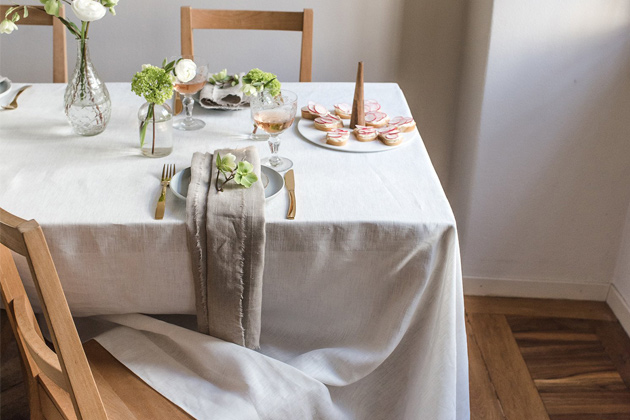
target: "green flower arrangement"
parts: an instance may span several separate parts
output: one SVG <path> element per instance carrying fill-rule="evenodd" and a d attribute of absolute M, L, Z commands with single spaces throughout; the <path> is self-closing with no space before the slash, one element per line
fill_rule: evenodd
<path fill-rule="evenodd" d="M 173 84 L 175 79 L 172 72 L 176 64 L 176 60 L 168 63 L 166 59 L 162 62 L 162 67 L 158 67 L 151 65 L 142 65 L 142 71 L 136 73 L 133 78 L 131 84 L 131 89 L 135 94 L 144 98 L 149 104 L 147 115 L 145 120 L 141 123 L 140 132 L 140 136 L 141 148 L 144 144 L 147 128 L 151 119 L 155 127 L 155 117 L 154 108 L 155 104 L 161 105 L 173 96 Z M 153 134 L 153 140 L 155 143 L 155 131 Z"/>
<path fill-rule="evenodd" d="M 260 92 L 267 90 L 271 96 L 277 96 L 281 90 L 281 85 L 276 75 L 268 72 L 265 72 L 257 68 L 253 68 L 242 78 L 243 84 L 243 92 L 247 95 L 255 95 Z"/>
<path fill-rule="evenodd" d="M 216 160 L 217 172 L 216 182 L 215 184 L 217 191 L 222 192 L 223 190 L 223 186 L 232 179 L 238 184 L 246 188 L 251 187 L 258 179 L 257 175 L 255 174 L 253 165 L 247 161 L 240 161 L 237 165 L 235 155 L 228 153 L 223 157 L 218 153 L 217 154 Z M 219 178 L 222 173 L 225 179 L 221 184 Z"/>

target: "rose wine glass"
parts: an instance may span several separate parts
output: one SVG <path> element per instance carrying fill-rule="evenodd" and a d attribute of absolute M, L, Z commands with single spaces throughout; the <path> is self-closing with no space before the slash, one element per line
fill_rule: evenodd
<path fill-rule="evenodd" d="M 174 82 L 174 89 L 184 96 L 182 103 L 185 110 L 186 116 L 176 121 L 172 126 L 176 129 L 186 131 L 198 130 L 205 127 L 205 122 L 199 119 L 194 119 L 192 115 L 194 103 L 193 95 L 198 92 L 205 86 L 208 75 L 208 66 L 206 62 L 199 58 L 195 59 L 191 56 L 181 56 L 175 67 L 174 72 L 176 79 Z"/>
<path fill-rule="evenodd" d="M 293 123 L 297 109 L 297 95 L 291 91 L 283 90 L 275 98 L 265 91 L 253 98 L 250 103 L 251 113 L 254 120 L 257 126 L 269 134 L 268 142 L 272 153 L 271 157 L 262 160 L 261 163 L 267 164 L 277 171 L 282 172 L 288 170 L 293 166 L 293 162 L 287 158 L 283 158 L 278 155 L 278 151 L 280 144 L 280 140 L 279 135 L 289 128 Z"/>

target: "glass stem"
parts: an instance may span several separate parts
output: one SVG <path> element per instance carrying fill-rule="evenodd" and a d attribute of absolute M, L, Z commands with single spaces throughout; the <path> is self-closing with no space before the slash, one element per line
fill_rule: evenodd
<path fill-rule="evenodd" d="M 190 95 L 185 95 L 183 100 L 182 101 L 183 104 L 185 108 L 186 115 L 186 119 L 188 122 L 192 122 L 193 118 L 192 117 L 194 101 Z"/>
<path fill-rule="evenodd" d="M 268 142 L 272 154 L 269 159 L 269 163 L 273 166 L 277 166 L 282 163 L 282 159 L 278 156 L 278 151 L 280 144 L 280 140 L 278 135 L 270 134 Z"/>

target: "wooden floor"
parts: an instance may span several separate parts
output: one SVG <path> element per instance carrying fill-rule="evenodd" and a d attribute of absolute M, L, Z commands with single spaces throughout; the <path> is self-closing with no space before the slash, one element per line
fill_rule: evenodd
<path fill-rule="evenodd" d="M 605 303 L 527 299 L 465 297 L 470 373 L 471 420 L 630 420 L 630 340 Z M 22 380 L 18 351 L 13 341 L 1 356 L 1 375 L 0 420 L 28 420 L 28 405 Z"/>
<path fill-rule="evenodd" d="M 466 297 L 465 303 L 466 309 L 470 373 L 471 419 L 476 420 L 535 420 L 630 420 L 630 340 L 611 311 L 605 303 L 550 300 Z"/>

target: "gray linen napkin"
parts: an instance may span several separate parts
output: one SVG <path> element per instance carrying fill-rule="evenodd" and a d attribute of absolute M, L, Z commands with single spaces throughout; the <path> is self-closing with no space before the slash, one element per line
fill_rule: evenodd
<path fill-rule="evenodd" d="M 200 92 L 200 103 L 208 107 L 241 107 L 249 103 L 248 97 L 241 91 L 242 85 L 241 83 L 231 87 L 224 87 L 220 88 L 209 83 L 208 82 Z"/>
<path fill-rule="evenodd" d="M 232 181 L 224 186 L 224 192 L 216 192 L 216 165 L 212 154 L 194 153 L 191 165 L 191 180 L 187 197 L 187 235 L 195 285 L 198 326 L 199 331 L 249 348 L 259 348 L 261 320 L 262 284 L 265 244 L 264 189 L 260 180 L 247 189 Z M 228 153 L 235 154 L 237 162 L 243 159 L 249 161 L 260 179 L 260 163 L 256 148 L 252 146 L 244 149 L 227 149 L 215 151 L 224 156 Z"/>

